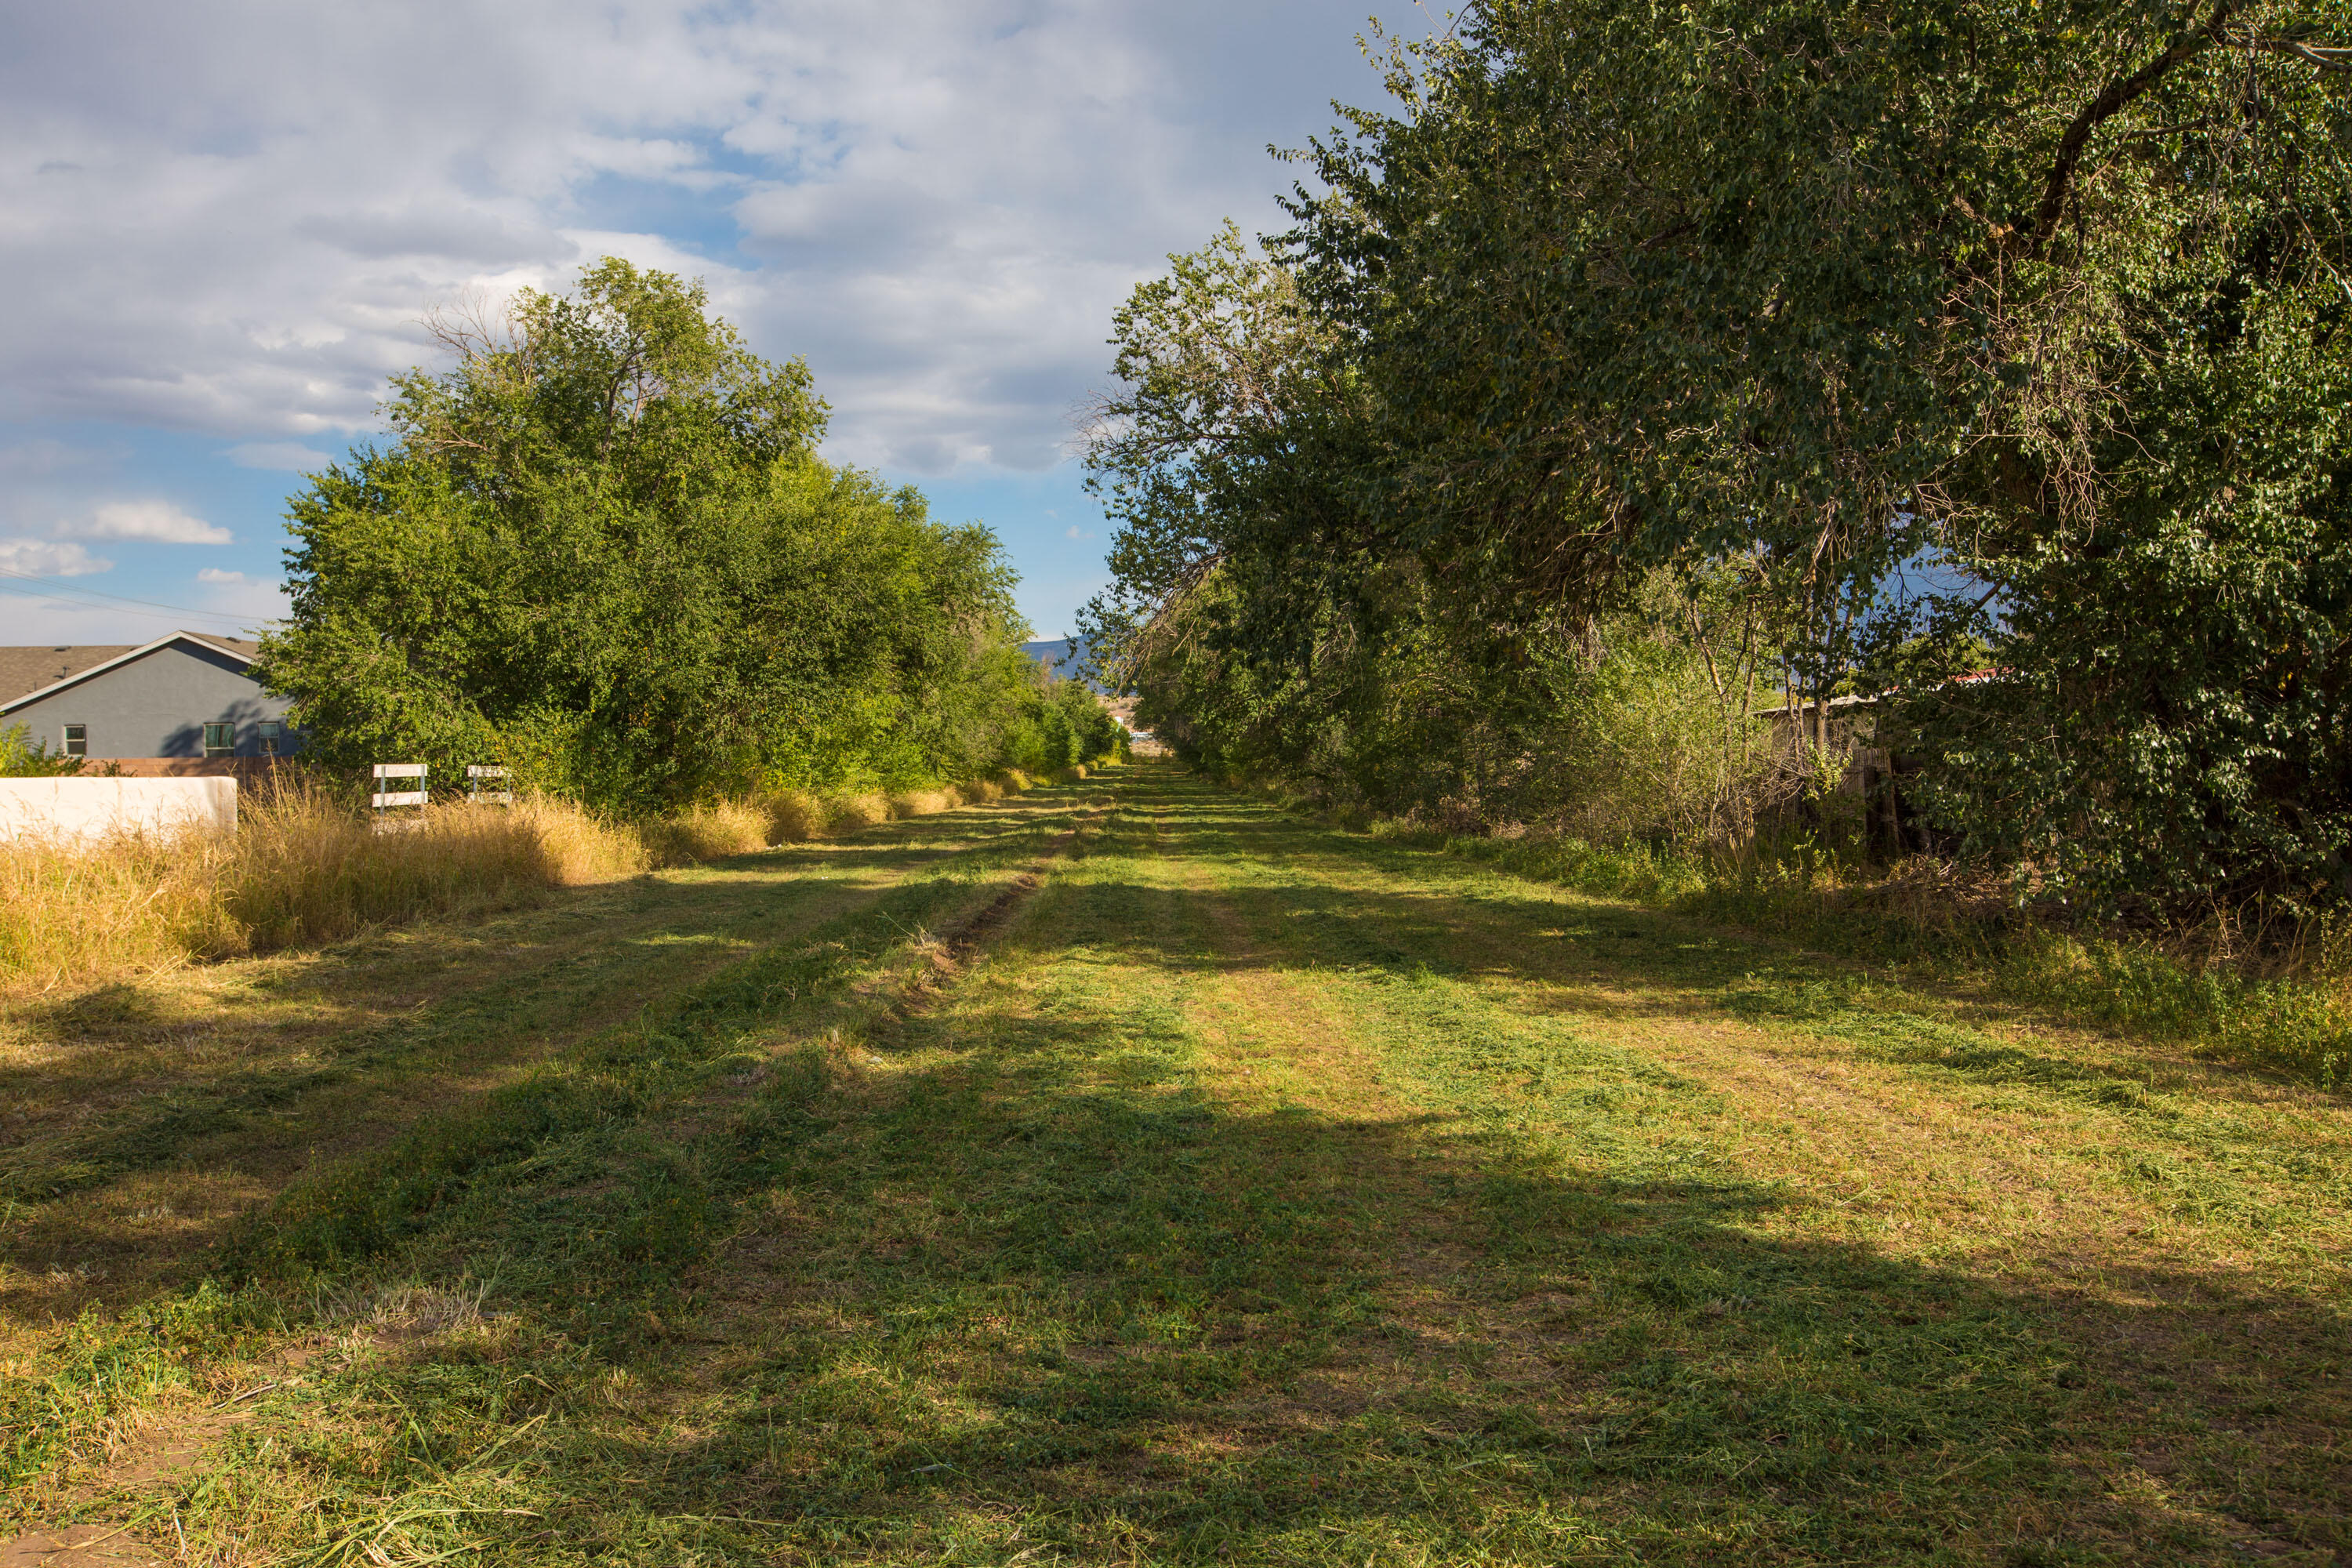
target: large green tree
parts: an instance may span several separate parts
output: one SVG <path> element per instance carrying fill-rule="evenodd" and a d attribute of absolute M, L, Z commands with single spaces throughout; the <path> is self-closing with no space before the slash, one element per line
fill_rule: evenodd
<path fill-rule="evenodd" d="M 1105 605 L 1106 629 L 1136 628 L 1138 648 L 1203 646 L 1183 585 L 1219 577 L 1220 668 L 1249 668 L 1254 694 L 1312 684 L 1318 650 L 1355 645 L 1385 679 L 1434 693 L 1428 656 L 1502 728 L 1492 754 L 1539 759 L 1557 689 L 1528 681 L 1568 654 L 1595 666 L 1660 581 L 1745 584 L 1741 646 L 1770 647 L 1770 679 L 1819 704 L 1877 647 L 1899 648 L 1914 742 L 1937 765 L 1920 792 L 1969 847 L 2098 896 L 2252 894 L 2302 903 L 2347 879 L 2352 763 L 2337 713 L 2351 633 L 2342 493 L 2349 19 L 2344 5 L 2134 0 L 2021 5 L 1906 0 L 1656 6 L 1627 0 L 1481 0 L 1445 38 L 1391 56 L 1390 110 L 1360 112 L 1304 156 L 1321 185 L 1293 199 L 1297 227 L 1225 294 L 1281 299 L 1279 375 L 1219 342 L 1247 309 L 1192 310 L 1189 349 L 1138 327 L 1191 288 L 1185 264 L 1119 323 L 1129 394 L 1096 453 L 1128 515 L 1127 602 Z M 1890 574 L 1931 554 L 1963 584 L 1907 626 L 1887 603 Z M 1240 411 L 1156 452 L 1135 439 L 1193 408 Z M 2006 672 L 1966 686 L 1939 685 L 1935 649 L 1964 649 Z M 1265 401 L 1186 392 L 1183 367 L 1277 393 Z M 1311 722 L 1260 751 L 1300 767 L 1325 739 Z M 1709 661 L 1730 639 L 1691 619 L 1690 650 Z M 1653 636 L 1712 603 L 1711 590 L 1676 600 Z"/>
<path fill-rule="evenodd" d="M 290 625 L 264 642 L 262 679 L 294 698 L 315 754 L 332 764 L 507 763 L 541 784 L 627 811 L 757 784 L 890 785 L 984 771 L 1045 710 L 1009 594 L 1013 578 L 990 532 L 930 521 L 920 496 L 821 462 L 813 450 L 826 416 L 803 363 L 762 361 L 710 311 L 701 286 L 610 258 L 585 268 L 569 295 L 524 292 L 497 319 L 446 319 L 437 324 L 455 366 L 396 378 L 385 411 L 394 439 L 320 475 L 291 506 Z"/>

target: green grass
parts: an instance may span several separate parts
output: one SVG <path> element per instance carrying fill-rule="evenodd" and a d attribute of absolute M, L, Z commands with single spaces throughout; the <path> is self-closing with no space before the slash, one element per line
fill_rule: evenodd
<path fill-rule="evenodd" d="M 210 1257 L 210 1275 L 32 1335 L 9 1392 L 19 1519 L 109 1518 L 222 1563 L 2139 1563 L 2332 1561 L 2347 1551 L 2344 1282 L 2352 1119 L 2323 1092 L 1918 989 L 1860 967 L 1419 848 L 1336 834 L 1164 770 L 1143 769 L 1033 801 L 1025 832 L 974 841 L 887 888 L 645 995 L 643 1006 L 372 1147 L 290 1178 Z M 260 1387 L 186 1475 L 110 1489 L 97 1443 Z M 1117 799 L 1008 917 L 983 917 L 1076 805 Z"/>
<path fill-rule="evenodd" d="M 1368 826 L 1374 840 L 1439 850 L 1608 900 L 1634 902 L 1874 963 L 1897 965 L 1922 984 L 1978 986 L 2069 1021 L 2095 1024 L 2245 1065 L 2285 1069 L 2331 1089 L 2352 1079 L 2352 995 L 2338 964 L 2308 963 L 2286 976 L 2251 973 L 2225 960 L 2191 961 L 2148 940 L 2091 928 L 2053 930 L 2032 910 L 1967 906 L 1948 889 L 1920 885 L 1817 847 L 1809 836 L 1768 847 L 1744 865 L 1714 864 L 1694 854 L 1641 843 L 1612 846 L 1550 837 L 1511 838 L 1455 836 L 1387 819 Z"/>

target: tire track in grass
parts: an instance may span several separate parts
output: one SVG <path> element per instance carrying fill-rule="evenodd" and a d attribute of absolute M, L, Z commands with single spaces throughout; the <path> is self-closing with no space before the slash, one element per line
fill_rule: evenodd
<path fill-rule="evenodd" d="M 65 1131 L 23 1141 L 0 1155 L 0 1200 L 14 1215 L 5 1252 L 0 1254 L 0 1312 L 22 1324 L 71 1315 L 90 1302 L 118 1304 L 169 1284 L 235 1217 L 300 1173 L 376 1148 L 414 1121 L 461 1103 L 658 997 L 882 896 L 900 882 L 1023 827 L 1027 807 L 982 807 L 844 839 L 681 872 L 651 897 L 634 892 L 590 894 L 587 931 L 556 939 L 545 959 L 484 980 L 419 1010 L 373 1021 L 306 1047 L 300 1057 L 267 1068 L 213 1075 L 79 1117 Z M 460 940 L 511 946 L 511 937 L 580 927 L 576 905 L 466 930 L 413 929 L 386 940 L 415 946 Z M 614 912 L 618 898 L 653 906 Z M 877 853 L 906 863 L 869 868 Z M 910 832 L 921 835 L 910 854 L 900 844 Z"/>
<path fill-rule="evenodd" d="M 293 1274 L 349 1292 L 405 1257 L 411 1268 L 461 1272 L 472 1248 L 433 1245 L 436 1235 L 512 1239 L 537 1226 L 542 1291 L 572 1283 L 560 1278 L 581 1256 L 575 1243 L 602 1241 L 622 1255 L 623 1294 L 660 1296 L 660 1276 L 693 1252 L 692 1226 L 709 1206 L 678 1161 L 665 1157 L 655 1120 L 719 1078 L 756 1071 L 760 1040 L 778 1014 L 827 1007 L 843 990 L 878 983 L 883 972 L 910 953 L 920 966 L 954 951 L 960 934 L 1003 910 L 1005 892 L 1034 879 L 1003 868 L 1034 855 L 1039 833 L 961 854 L 898 880 L 856 909 L 779 940 L 685 988 L 673 1005 L 583 1042 L 487 1096 L 478 1110 L 419 1126 L 388 1152 L 290 1187 L 230 1252 L 236 1270 L 258 1281 L 243 1303 L 216 1292 L 194 1304 L 199 1318 L 278 1317 L 288 1306 L 266 1283 Z M 119 1399 L 73 1399 L 72 1389 L 96 1390 L 71 1364 L 53 1373 L 51 1397 L 19 1384 L 5 1412 L 37 1445 L 10 1456 L 17 1477 L 42 1468 L 77 1432 L 125 1414 Z M 106 1327 L 86 1323 L 79 1361 L 87 1368 L 110 1359 Z M 603 1161 L 617 1165 L 636 1183 L 603 1181 L 591 1173 Z M 163 1321 L 121 1324 L 136 1342 Z M 513 1210 L 520 1194 L 545 1194 L 529 1213 Z M 592 1341 L 614 1321 L 577 1322 Z M 567 1200 L 585 1226 L 562 1229 Z"/>

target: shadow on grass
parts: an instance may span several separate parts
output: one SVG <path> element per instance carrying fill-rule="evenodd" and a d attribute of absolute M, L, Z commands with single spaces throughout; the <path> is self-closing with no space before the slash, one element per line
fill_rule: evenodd
<path fill-rule="evenodd" d="M 0 1203 L 8 1204 L 6 1309 L 21 1321 L 70 1314 L 96 1302 L 119 1310 L 180 1279 L 253 1200 L 320 1161 L 351 1156 L 388 1140 L 420 1115 L 449 1112 L 481 1091 L 485 1075 L 514 1069 L 678 993 L 713 970 L 885 896 L 894 884 L 951 868 L 993 866 L 1028 854 L 1073 808 L 1069 792 L 1055 791 L 717 863 L 687 875 L 550 895 L 550 907 L 477 924 L 427 924 L 274 963 L 269 991 L 304 1005 L 295 1026 L 246 1030 L 236 1050 L 184 1048 L 243 1024 L 232 1001 L 173 989 L 173 977 L 104 985 L 75 995 L 16 1005 L 8 1015 L 35 1065 L 0 1070 L 7 1145 L 0 1150 Z M 105 1190 L 152 1173 L 173 1190 L 107 1204 Z"/>
<path fill-rule="evenodd" d="M 403 1358 L 361 1363 L 319 1398 L 366 1442 L 326 1442 L 292 1409 L 257 1422 L 208 1506 L 234 1514 L 280 1495 L 320 1499 L 328 1536 L 427 1516 L 423 1499 L 494 1498 L 441 1538 L 419 1523 L 399 1543 L 420 1554 L 469 1538 L 503 1561 L 560 1550 L 610 1560 L 941 1562 L 2222 1562 L 2248 1550 L 2344 1550 L 2340 1315 L 2227 1269 L 2016 1289 L 1848 1246 L 1774 1241 L 1753 1227 L 1790 1196 L 1736 1175 L 1639 1181 L 1563 1162 L 1549 1145 L 1433 1114 L 1340 1119 L 1296 1106 L 1241 1112 L 1201 1092 L 1172 986 L 1237 963 L 1326 963 L 1356 944 L 1322 935 L 1240 960 L 1201 941 L 1167 890 L 1100 874 L 1007 938 L 1006 979 L 761 1068 L 743 1057 L 741 1097 L 681 1117 L 647 1087 L 656 1064 L 696 1054 L 688 1032 L 614 1058 L 596 1091 L 516 1103 L 498 1137 L 417 1146 L 383 1184 L 350 1184 L 272 1219 L 246 1254 L 267 1275 L 304 1280 L 422 1278 L 479 1301 L 491 1321 Z M 788 1019 L 823 991 L 816 974 L 782 1006 L 752 976 L 709 1001 L 708 1062 L 724 1064 L 726 1019 Z M 1283 882 L 1244 893 L 1262 931 L 1291 918 L 1293 894 Z M 1602 1100 L 1585 1109 L 1598 1148 L 1625 1110 Z"/>
<path fill-rule="evenodd" d="M 1557 1561 L 1586 1551 L 1659 1561 L 2210 1561 L 2247 1540 L 2342 1544 L 2331 1497 L 2342 1466 L 2313 1431 L 2326 1397 L 2238 1344 L 2209 1350 L 2262 1389 L 2170 1427 L 2109 1387 L 2116 1343 L 2178 1343 L 2178 1310 L 2013 1293 L 1850 1247 L 1776 1245 L 1741 1227 L 1786 1198 L 1735 1180 L 1627 1184 L 1576 1173 L 1499 1137 L 1466 1138 L 1427 1119 L 1337 1121 L 1296 1109 L 1237 1116 L 1197 1098 L 1171 1067 L 1176 1043 L 1116 1012 L 1076 1013 L 1002 1027 L 954 1067 L 890 1074 L 886 1088 L 803 1057 L 723 1127 L 680 1143 L 615 1121 L 540 1143 L 419 1251 L 441 1278 L 491 1281 L 486 1305 L 507 1315 L 493 1354 L 464 1342 L 369 1374 L 341 1394 L 388 1426 L 431 1412 L 414 1452 L 367 1451 L 376 1497 L 445 1486 L 478 1456 L 530 1479 L 506 1484 L 518 1560 L 550 1536 L 584 1555 L 700 1550 L 727 1560 L 1009 1562 L 1040 1551 L 1080 1562 Z M 2231 1488 L 2237 1519 L 2159 1496 L 2121 1499 L 2084 1456 L 2116 1462 L 2105 1420 L 2122 1415 L 2171 1481 Z M 316 1442 L 299 1486 L 336 1496 L 354 1479 Z M 2265 1402 L 2279 1419 L 2210 1443 L 2192 1427 L 2239 1420 Z M 2274 1325 L 2305 1310 L 2252 1295 L 2231 1305 Z M 1115 1089 L 1087 1068 L 1108 1043 L 1125 1063 Z M 644 1399 L 606 1398 L 618 1368 Z"/>

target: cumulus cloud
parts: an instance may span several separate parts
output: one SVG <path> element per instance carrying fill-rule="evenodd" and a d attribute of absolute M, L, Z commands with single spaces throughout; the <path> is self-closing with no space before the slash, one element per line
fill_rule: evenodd
<path fill-rule="evenodd" d="M 1068 405 L 1104 373 L 1108 311 L 1169 251 L 1196 246 L 1223 216 L 1278 226 L 1267 195 L 1287 182 L 1262 151 L 1323 126 L 1330 95 L 1364 100 L 1376 88 L 1352 47 L 1362 0 L 883 0 L 850 6 L 629 0 L 586 9 L 557 0 L 454 0 L 437 6 L 286 6 L 262 0 L 178 8 L 140 0 L 88 0 L 73 6 L 16 7 L 0 68 L 0 246 L 15 308 L 0 329 L 0 419 L 69 418 L 200 431 L 273 452 L 292 437 L 370 429 L 386 374 L 432 356 L 416 318 L 467 289 L 558 286 L 582 260 L 608 250 L 701 274 L 762 353 L 807 355 L 834 408 L 836 455 L 933 471 L 970 465 L 1034 470 L 1057 461 Z"/>
<path fill-rule="evenodd" d="M 110 571 L 113 562 L 93 555 L 80 543 L 23 539 L 0 539 L 0 572 L 43 576 L 80 576 Z"/>
<path fill-rule="evenodd" d="M 244 573 L 210 567 L 199 569 L 195 581 L 201 584 L 246 584 L 254 581 Z"/>
<path fill-rule="evenodd" d="M 226 456 L 239 467 L 258 469 L 299 472 L 313 472 L 326 468 L 336 460 L 331 455 L 295 442 L 243 443 L 229 448 Z"/>
<path fill-rule="evenodd" d="M 143 500 L 100 504 L 86 518 L 60 524 L 56 531 L 59 537 L 138 541 L 179 544 L 226 544 L 233 542 L 229 531 L 193 515 L 170 501 L 159 500 Z"/>

